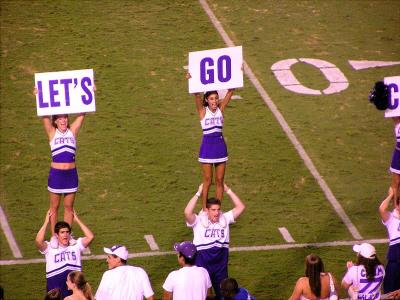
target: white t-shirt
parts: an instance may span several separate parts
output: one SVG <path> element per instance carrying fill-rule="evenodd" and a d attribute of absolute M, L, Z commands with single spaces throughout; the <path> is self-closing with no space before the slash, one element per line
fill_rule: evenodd
<path fill-rule="evenodd" d="M 210 278 L 208 273 L 206 269 L 201 267 L 193 266 L 189 266 L 183 267 L 181 269 L 173 271 L 169 274 L 163 285 L 164 290 L 168 291 L 173 293 L 173 300 L 203 300 L 206 298 L 208 289 L 212 286 Z"/>
<path fill-rule="evenodd" d="M 192 227 L 194 235 L 193 242 L 196 246 L 197 250 L 204 250 L 209 249 L 214 247 L 223 248 L 229 248 L 230 237 L 229 232 L 229 225 L 235 222 L 233 215 L 233 211 L 231 210 L 223 214 L 228 225 L 225 228 L 221 226 L 219 222 L 215 223 L 208 221 L 209 225 L 208 227 L 204 227 L 201 223 L 200 218 L 197 214 L 193 224 L 186 223 L 187 227 Z"/>
<path fill-rule="evenodd" d="M 382 222 L 386 227 L 388 232 L 389 238 L 389 245 L 391 246 L 400 243 L 400 220 L 399 218 L 395 216 L 393 212 L 391 212 L 390 215 L 389 219 L 386 222 L 382 221 Z"/>
<path fill-rule="evenodd" d="M 373 300 L 380 299 L 380 288 L 383 282 L 384 277 L 385 273 L 384 266 L 380 265 L 376 267 L 375 277 L 372 282 L 368 281 L 366 275 L 366 271 L 363 265 L 356 266 L 356 265 L 349 268 L 343 279 L 344 282 L 348 284 L 352 284 L 354 290 L 358 291 L 358 299 Z"/>
<path fill-rule="evenodd" d="M 123 265 L 107 271 L 104 273 L 96 294 L 96 300 L 143 300 L 143 295 L 146 299 L 154 294 L 147 273 L 141 268 L 127 265 Z"/>

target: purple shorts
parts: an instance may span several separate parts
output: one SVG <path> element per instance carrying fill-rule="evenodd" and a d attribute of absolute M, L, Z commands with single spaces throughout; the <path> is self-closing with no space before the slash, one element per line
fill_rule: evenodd
<path fill-rule="evenodd" d="M 48 180 L 48 190 L 53 193 L 59 194 L 70 193 L 75 193 L 78 188 L 78 174 L 76 168 L 65 170 L 50 168 Z"/>
<path fill-rule="evenodd" d="M 226 145 L 224 139 L 222 135 L 218 136 L 210 136 L 204 135 L 200 148 L 198 161 L 201 163 L 207 163 L 211 164 L 224 162 L 228 160 L 227 146 Z"/>
<path fill-rule="evenodd" d="M 400 174 L 400 150 L 397 146 L 394 150 L 392 158 L 391 166 L 390 167 L 390 171 L 393 173 Z"/>

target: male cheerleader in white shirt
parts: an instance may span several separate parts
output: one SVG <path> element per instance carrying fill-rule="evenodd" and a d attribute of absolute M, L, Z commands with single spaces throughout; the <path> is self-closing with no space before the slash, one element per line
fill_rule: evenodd
<path fill-rule="evenodd" d="M 122 245 L 115 245 L 110 248 L 104 248 L 104 251 L 107 255 L 108 270 L 103 275 L 95 296 L 96 300 L 143 300 L 143 296 L 147 300 L 153 300 L 154 293 L 151 286 L 148 276 L 144 269 L 134 266 L 127 265 L 128 251 L 126 247 Z"/>
<path fill-rule="evenodd" d="M 206 269 L 195 265 L 195 261 L 197 253 L 196 247 L 191 241 L 183 241 L 185 242 L 175 244 L 174 248 L 178 255 L 178 262 L 181 267 L 179 270 L 172 271 L 167 277 L 163 286 L 164 291 L 163 300 L 172 300 L 170 299 L 178 300 L 182 299 L 189 300 L 202 300 L 206 299 L 207 295 L 211 295 L 211 281 L 208 273 Z"/>
<path fill-rule="evenodd" d="M 35 241 L 36 246 L 40 252 L 45 255 L 46 261 L 46 268 L 47 290 L 48 291 L 55 288 L 60 288 L 62 293 L 63 297 L 69 296 L 72 292 L 68 290 L 66 283 L 67 276 L 70 272 L 75 270 L 82 271 L 81 259 L 81 255 L 84 250 L 93 241 L 94 235 L 91 231 L 78 217 L 75 211 L 73 213 L 74 220 L 80 227 L 85 236 L 82 238 L 78 238 L 76 244 L 70 246 L 71 230 L 70 225 L 66 222 L 62 221 L 56 223 L 54 231 L 57 238 L 59 247 L 55 249 L 51 247 L 49 242 L 45 240 L 46 230 L 52 215 L 50 209 L 46 214 L 44 223 L 38 232 Z"/>
<path fill-rule="evenodd" d="M 195 264 L 200 267 L 204 267 L 208 272 L 210 276 L 213 288 L 218 300 L 220 297 L 220 282 L 224 279 L 228 277 L 229 238 L 229 224 L 234 223 L 239 216 L 244 212 L 245 206 L 237 195 L 225 184 L 224 189 L 232 201 L 234 208 L 226 213 L 222 213 L 220 200 L 213 198 L 207 199 L 206 206 L 206 211 L 208 219 L 208 224 L 203 224 L 200 218 L 194 211 L 197 202 L 202 192 L 202 185 L 200 185 L 198 191 L 187 204 L 184 212 L 187 226 L 193 228 L 194 237 L 193 242 L 196 246 L 197 250 L 197 255 Z M 225 222 L 219 222 L 223 216 Z"/>

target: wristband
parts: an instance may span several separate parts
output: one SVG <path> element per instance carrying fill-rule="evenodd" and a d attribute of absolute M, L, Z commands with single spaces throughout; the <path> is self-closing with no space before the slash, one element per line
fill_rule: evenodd
<path fill-rule="evenodd" d="M 200 197 L 201 195 L 199 191 L 197 191 L 195 195 L 195 196 Z"/>
<path fill-rule="evenodd" d="M 230 194 L 232 191 L 230 187 L 226 192 L 228 194 Z"/>

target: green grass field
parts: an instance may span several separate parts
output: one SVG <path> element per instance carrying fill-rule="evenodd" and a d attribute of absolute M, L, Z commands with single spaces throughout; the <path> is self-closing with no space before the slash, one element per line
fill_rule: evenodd
<path fill-rule="evenodd" d="M 1 203 L 24 259 L 41 258 L 34 245 L 34 239 L 48 208 L 47 178 L 51 152 L 40 119 L 36 115 L 35 99 L 32 93 L 35 73 L 93 68 L 96 74 L 96 113 L 88 115 L 79 136 L 77 160 L 80 184 L 75 206 L 83 220 L 97 235 L 90 249 L 94 255 L 102 254 L 103 247 L 123 243 L 134 253 L 151 251 L 143 236 L 151 233 L 162 251 L 170 251 L 174 242 L 192 238 L 192 232 L 184 224 L 183 209 L 201 181 L 201 170 L 196 160 L 201 132 L 192 97 L 188 92 L 185 76 L 188 52 L 226 47 L 198 1 L 1 1 L 1 149 Z M 377 208 L 390 183 L 388 168 L 394 142 L 391 121 L 384 118 L 366 99 L 374 81 L 400 74 L 400 65 L 355 71 L 348 60 L 400 61 L 400 1 L 241 1 L 215 0 L 207 2 L 235 44 L 243 46 L 244 58 L 284 117 L 345 211 L 364 239 L 386 238 L 386 232 L 378 217 Z M 327 200 L 321 189 L 253 85 L 246 77 L 244 88 L 235 92 L 243 99 L 232 100 L 226 112 L 224 134 L 230 151 L 225 180 L 247 205 L 247 210 L 231 230 L 231 247 L 286 244 L 277 228 L 286 227 L 297 243 L 311 243 L 353 240 L 352 236 Z M 350 246 L 316 247 L 283 250 L 232 252 L 230 260 L 230 274 L 259 299 L 288 299 L 298 277 L 303 276 L 303 258 L 311 252 L 318 253 L 339 281 L 345 273 L 345 261 L 355 258 Z M 340 93 L 316 96 L 299 94 L 288 91 L 276 80 L 270 69 L 275 62 L 291 58 L 317 58 L 333 63 L 344 73 L 350 86 Z M 5 289 L 5 299 L 42 299 L 45 288 L 45 264 L 0 266 L 0 285 Z M 142 266 L 149 274 L 157 299 L 161 299 L 163 282 L 170 271 L 178 267 L 174 255 L 130 259 L 131 264 Z M 293 69 L 299 81 L 307 87 L 323 90 L 328 82 L 316 68 L 298 63 Z M 102 260 L 84 260 L 83 268 L 95 291 L 107 266 Z M 13 260 L 13 255 L 1 231 L 1 260 Z M 379 256 L 384 261 L 386 244 L 376 244 Z M 225 198 L 224 205 L 227 209 L 231 206 Z"/>

